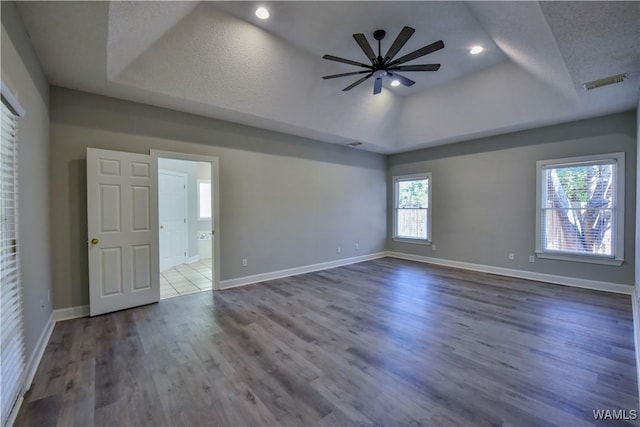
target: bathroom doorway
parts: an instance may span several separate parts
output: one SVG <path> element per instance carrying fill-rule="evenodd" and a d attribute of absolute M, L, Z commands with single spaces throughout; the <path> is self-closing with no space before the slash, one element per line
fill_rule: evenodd
<path fill-rule="evenodd" d="M 158 226 L 160 281 L 160 298 L 164 299 L 204 291 L 211 291 L 214 287 L 215 278 L 214 261 L 214 220 L 213 191 L 214 187 L 213 172 L 214 164 L 210 161 L 189 160 L 171 157 L 158 153 Z"/>

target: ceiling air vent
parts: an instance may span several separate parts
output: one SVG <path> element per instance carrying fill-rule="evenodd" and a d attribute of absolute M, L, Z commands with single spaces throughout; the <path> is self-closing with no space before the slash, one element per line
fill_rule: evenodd
<path fill-rule="evenodd" d="M 590 90 L 609 85 L 614 84 L 621 83 L 625 81 L 627 77 L 627 73 L 625 73 L 616 75 L 593 81 L 585 83 L 583 85 L 584 90 Z"/>
<path fill-rule="evenodd" d="M 349 146 L 347 147 L 354 148 L 358 146 L 363 144 L 360 142 L 352 142 L 345 145 Z"/>

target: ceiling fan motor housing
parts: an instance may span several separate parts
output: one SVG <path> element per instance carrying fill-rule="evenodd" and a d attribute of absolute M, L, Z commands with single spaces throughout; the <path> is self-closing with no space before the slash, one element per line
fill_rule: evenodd
<path fill-rule="evenodd" d="M 384 38 L 386 34 L 385 30 L 380 30 L 377 30 L 373 32 L 374 39 L 379 41 L 383 39 Z"/>

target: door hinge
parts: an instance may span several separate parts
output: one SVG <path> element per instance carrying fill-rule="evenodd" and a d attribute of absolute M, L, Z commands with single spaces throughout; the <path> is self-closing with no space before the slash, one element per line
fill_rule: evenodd
<path fill-rule="evenodd" d="M 183 218 L 183 222 L 186 223 L 187 222 L 186 218 Z"/>
<path fill-rule="evenodd" d="M 185 251 L 184 254 L 185 258 L 187 254 Z"/>
<path fill-rule="evenodd" d="M 183 188 L 186 189 L 186 184 L 183 184 Z"/>

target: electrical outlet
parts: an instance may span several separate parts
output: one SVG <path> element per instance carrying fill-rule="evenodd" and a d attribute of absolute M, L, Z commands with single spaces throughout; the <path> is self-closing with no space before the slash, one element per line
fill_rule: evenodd
<path fill-rule="evenodd" d="M 48 290 L 47 295 L 47 301 L 49 302 L 51 301 L 50 294 L 50 290 Z"/>
<path fill-rule="evenodd" d="M 535 257 L 534 255 L 530 255 L 529 258 L 529 262 L 531 263 L 535 262 Z"/>
<path fill-rule="evenodd" d="M 436 244 L 432 244 L 431 246 L 431 250 L 434 251 L 436 251 Z"/>
<path fill-rule="evenodd" d="M 341 252 L 341 248 L 339 245 L 337 248 L 337 253 L 340 254 Z"/>
<path fill-rule="evenodd" d="M 245 258 L 243 258 L 242 261 L 242 267 L 247 267 L 248 263 L 247 259 Z"/>
<path fill-rule="evenodd" d="M 356 251 L 359 250 L 359 243 L 355 243 L 355 249 Z"/>
<path fill-rule="evenodd" d="M 514 260 L 515 258 L 515 257 L 514 253 L 509 253 L 508 258 L 510 260 Z"/>

